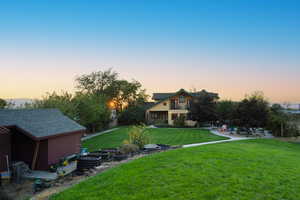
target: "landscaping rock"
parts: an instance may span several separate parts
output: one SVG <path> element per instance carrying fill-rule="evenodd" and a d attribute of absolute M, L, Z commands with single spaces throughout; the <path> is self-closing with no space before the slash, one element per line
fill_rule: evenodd
<path fill-rule="evenodd" d="M 157 144 L 160 148 L 162 150 L 166 150 L 171 148 L 171 146 L 163 144 Z"/>
<path fill-rule="evenodd" d="M 148 145 L 144 145 L 144 149 L 147 150 L 151 150 L 149 151 L 154 150 L 160 150 L 161 148 L 159 145 L 155 144 L 146 144 Z"/>

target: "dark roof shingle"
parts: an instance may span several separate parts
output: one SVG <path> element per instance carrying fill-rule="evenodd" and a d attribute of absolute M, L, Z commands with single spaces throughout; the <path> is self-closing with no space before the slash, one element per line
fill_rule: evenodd
<path fill-rule="evenodd" d="M 0 109 L 0 126 L 16 126 L 20 128 L 37 139 L 61 134 L 66 133 L 85 130 L 85 128 L 74 121 L 63 115 L 59 110 L 55 109 Z"/>
<path fill-rule="evenodd" d="M 9 133 L 9 130 L 7 128 L 0 126 L 0 134 L 4 134 Z"/>

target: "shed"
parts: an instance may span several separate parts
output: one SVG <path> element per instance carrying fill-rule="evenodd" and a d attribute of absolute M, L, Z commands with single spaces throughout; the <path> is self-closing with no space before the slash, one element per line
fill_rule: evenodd
<path fill-rule="evenodd" d="M 87 129 L 64 115 L 58 109 L 2 109 L 0 112 L 0 126 L 4 127 L 10 131 L 11 139 L 10 143 L 11 145 L 11 161 L 23 161 L 29 165 L 32 170 L 47 170 L 52 165 L 58 163 L 61 158 L 80 152 L 81 144 L 80 139 Z"/>

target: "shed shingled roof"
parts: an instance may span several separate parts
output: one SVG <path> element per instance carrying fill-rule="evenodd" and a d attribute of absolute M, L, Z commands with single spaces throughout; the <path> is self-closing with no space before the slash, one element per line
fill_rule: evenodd
<path fill-rule="evenodd" d="M 16 126 L 32 136 L 37 139 L 45 138 L 50 137 L 56 135 L 85 130 L 85 128 L 69 118 L 62 114 L 59 110 L 55 109 L 0 109 L 0 126 Z"/>
<path fill-rule="evenodd" d="M 6 128 L 2 126 L 0 126 L 0 134 L 4 134 L 9 133 L 9 129 Z"/>

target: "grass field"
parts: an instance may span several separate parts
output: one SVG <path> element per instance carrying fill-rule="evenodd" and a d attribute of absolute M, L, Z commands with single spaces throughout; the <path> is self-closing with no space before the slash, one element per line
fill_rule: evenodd
<path fill-rule="evenodd" d="M 217 136 L 211 133 L 207 130 L 196 129 L 186 128 L 181 129 L 175 128 L 153 128 L 151 129 L 147 129 L 147 133 L 150 137 L 151 143 L 163 144 L 174 145 L 179 145 L 211 141 L 217 140 L 228 139 L 225 137 Z M 102 148 L 119 147 L 124 140 L 128 138 L 128 133 L 131 127 L 121 127 L 121 128 L 110 133 L 104 134 L 90 139 L 83 142 L 83 147 L 87 147 L 89 151 L 93 151 Z"/>
<path fill-rule="evenodd" d="M 300 145 L 273 140 L 261 139 L 256 140 L 240 141 L 208 145 L 184 149 L 178 149 L 152 155 L 118 166 L 79 184 L 63 192 L 52 197 L 51 200 L 71 200 L 75 199 L 88 200 L 174 200 L 276 200 L 300 200 Z"/>

